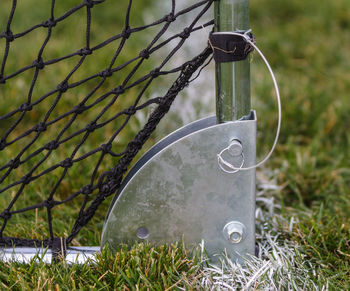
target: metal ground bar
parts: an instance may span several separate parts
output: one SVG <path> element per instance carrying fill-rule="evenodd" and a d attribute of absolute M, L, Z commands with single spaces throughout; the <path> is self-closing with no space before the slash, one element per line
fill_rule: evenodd
<path fill-rule="evenodd" d="M 4 262 L 10 262 L 29 263 L 33 260 L 38 262 L 51 263 L 52 261 L 52 253 L 50 249 L 44 248 L 15 247 L 13 248 L 2 248 L 0 251 L 0 260 Z M 67 253 L 65 258 L 65 262 L 69 264 L 83 264 L 89 260 L 94 260 L 96 254 L 100 252 L 100 246 L 87 246 L 85 247 L 71 247 L 67 248 Z"/>

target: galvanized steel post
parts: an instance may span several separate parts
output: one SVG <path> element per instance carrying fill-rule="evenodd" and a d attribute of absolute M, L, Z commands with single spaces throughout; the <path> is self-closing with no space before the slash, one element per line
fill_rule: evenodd
<path fill-rule="evenodd" d="M 245 60 L 236 62 L 222 63 L 216 63 L 216 109 L 218 122 L 221 123 L 239 119 L 246 115 L 249 115 L 251 107 L 250 96 L 250 64 L 249 57 Z M 249 0 L 219 0 L 215 2 L 215 32 L 236 31 L 245 31 L 250 28 L 249 19 Z"/>

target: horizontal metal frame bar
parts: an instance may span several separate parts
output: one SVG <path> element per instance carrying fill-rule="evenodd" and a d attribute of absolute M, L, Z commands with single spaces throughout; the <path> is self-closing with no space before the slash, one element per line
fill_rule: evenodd
<path fill-rule="evenodd" d="M 0 260 L 4 262 L 10 262 L 29 263 L 34 260 L 38 262 L 51 263 L 52 261 L 52 253 L 51 249 L 43 248 L 13 247 L 15 248 L 4 248 L 0 249 Z M 85 247 L 69 247 L 65 258 L 65 262 L 69 264 L 83 264 L 89 260 L 94 260 L 96 254 L 100 252 L 100 246 L 87 246 Z"/>

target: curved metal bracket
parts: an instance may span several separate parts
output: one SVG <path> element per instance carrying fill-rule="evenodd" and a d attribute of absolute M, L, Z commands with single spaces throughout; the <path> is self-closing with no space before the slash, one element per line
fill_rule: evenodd
<path fill-rule="evenodd" d="M 215 125 L 215 117 L 195 122 L 175 132 L 160 142 L 144 155 L 130 172 L 112 204 L 104 225 L 102 236 L 102 246 L 107 243 L 113 248 L 122 242 L 129 243 L 146 240 L 156 244 L 170 243 L 180 241 L 183 237 L 187 245 L 196 245 L 204 240 L 207 253 L 211 256 L 220 253 L 225 249 L 234 258 L 238 258 L 238 253 L 244 255 L 248 253 L 254 254 L 255 246 L 254 236 L 255 232 L 255 170 L 238 172 L 234 174 L 228 174 L 222 171 L 218 164 L 217 155 L 230 144 L 233 138 L 241 141 L 244 157 L 244 166 L 254 165 L 256 160 L 255 154 L 256 121 L 254 112 L 251 120 L 243 120 Z M 244 227 L 244 232 L 240 240 L 227 239 L 223 232 L 224 227 L 230 222 L 241 223 Z"/>

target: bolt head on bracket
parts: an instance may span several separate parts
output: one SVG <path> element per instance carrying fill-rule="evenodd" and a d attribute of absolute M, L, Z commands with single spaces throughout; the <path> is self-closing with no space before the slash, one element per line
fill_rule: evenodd
<path fill-rule="evenodd" d="M 228 148 L 229 153 L 233 156 L 236 157 L 241 155 L 243 151 L 243 149 L 242 145 L 240 141 L 236 139 L 233 139 L 230 143 L 229 147 Z"/>
<path fill-rule="evenodd" d="M 237 244 L 241 242 L 245 239 L 246 235 L 246 230 L 245 226 L 241 223 L 236 221 L 232 221 L 232 222 L 227 223 L 224 227 L 223 231 L 225 238 L 233 244 Z"/>

